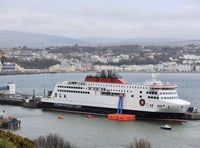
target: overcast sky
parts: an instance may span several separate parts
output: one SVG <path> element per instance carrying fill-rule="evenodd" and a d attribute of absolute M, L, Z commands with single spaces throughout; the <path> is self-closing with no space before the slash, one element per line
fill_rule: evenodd
<path fill-rule="evenodd" d="M 200 39 L 200 0 L 0 0 L 0 30 L 10 30 L 36 33 L 49 34 L 68 37 L 79 38 L 107 37 L 112 38 L 168 38 L 191 39 Z"/>

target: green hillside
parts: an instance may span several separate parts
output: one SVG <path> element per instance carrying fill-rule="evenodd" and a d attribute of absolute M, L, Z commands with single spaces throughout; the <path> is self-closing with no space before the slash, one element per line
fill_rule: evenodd
<path fill-rule="evenodd" d="M 24 138 L 9 131 L 0 130 L 0 148 L 36 148 L 35 143 L 34 145 L 33 141 L 29 140 L 28 138 Z"/>

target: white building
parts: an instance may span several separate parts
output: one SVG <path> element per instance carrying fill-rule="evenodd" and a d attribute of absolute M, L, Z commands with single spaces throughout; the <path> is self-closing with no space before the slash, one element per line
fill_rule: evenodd
<path fill-rule="evenodd" d="M 192 72 L 192 65 L 184 64 L 177 64 L 176 66 L 176 70 L 179 72 Z"/>

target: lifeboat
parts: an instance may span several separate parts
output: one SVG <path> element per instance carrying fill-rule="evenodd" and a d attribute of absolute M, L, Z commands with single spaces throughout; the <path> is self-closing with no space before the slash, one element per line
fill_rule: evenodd
<path fill-rule="evenodd" d="M 108 114 L 108 119 L 111 120 L 118 120 L 118 114 Z"/>
<path fill-rule="evenodd" d="M 94 117 L 92 115 L 88 114 L 87 117 L 88 119 L 92 119 Z"/>
<path fill-rule="evenodd" d="M 64 119 L 64 116 L 60 115 L 58 115 L 58 119 Z"/>
<path fill-rule="evenodd" d="M 116 113 L 114 114 L 108 114 L 108 119 L 111 120 L 115 120 L 124 121 L 128 121 L 135 120 L 135 115 L 129 114 L 120 114 Z"/>

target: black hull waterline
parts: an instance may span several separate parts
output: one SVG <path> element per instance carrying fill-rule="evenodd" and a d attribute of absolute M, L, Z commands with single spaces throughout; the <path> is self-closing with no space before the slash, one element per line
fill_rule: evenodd
<path fill-rule="evenodd" d="M 72 111 L 80 113 L 92 113 L 101 115 L 105 115 L 115 113 L 117 112 L 117 109 L 107 108 L 100 107 L 82 106 L 73 105 L 65 104 L 60 105 L 52 103 L 42 102 L 39 105 L 40 108 L 51 110 L 56 110 L 63 111 L 67 112 L 67 111 L 71 112 Z M 185 120 L 185 114 L 183 113 L 172 113 L 154 112 L 150 112 L 131 110 L 123 110 L 123 113 L 126 114 L 132 114 L 136 115 L 136 118 L 139 119 L 146 119 L 163 120 L 180 120 Z"/>

